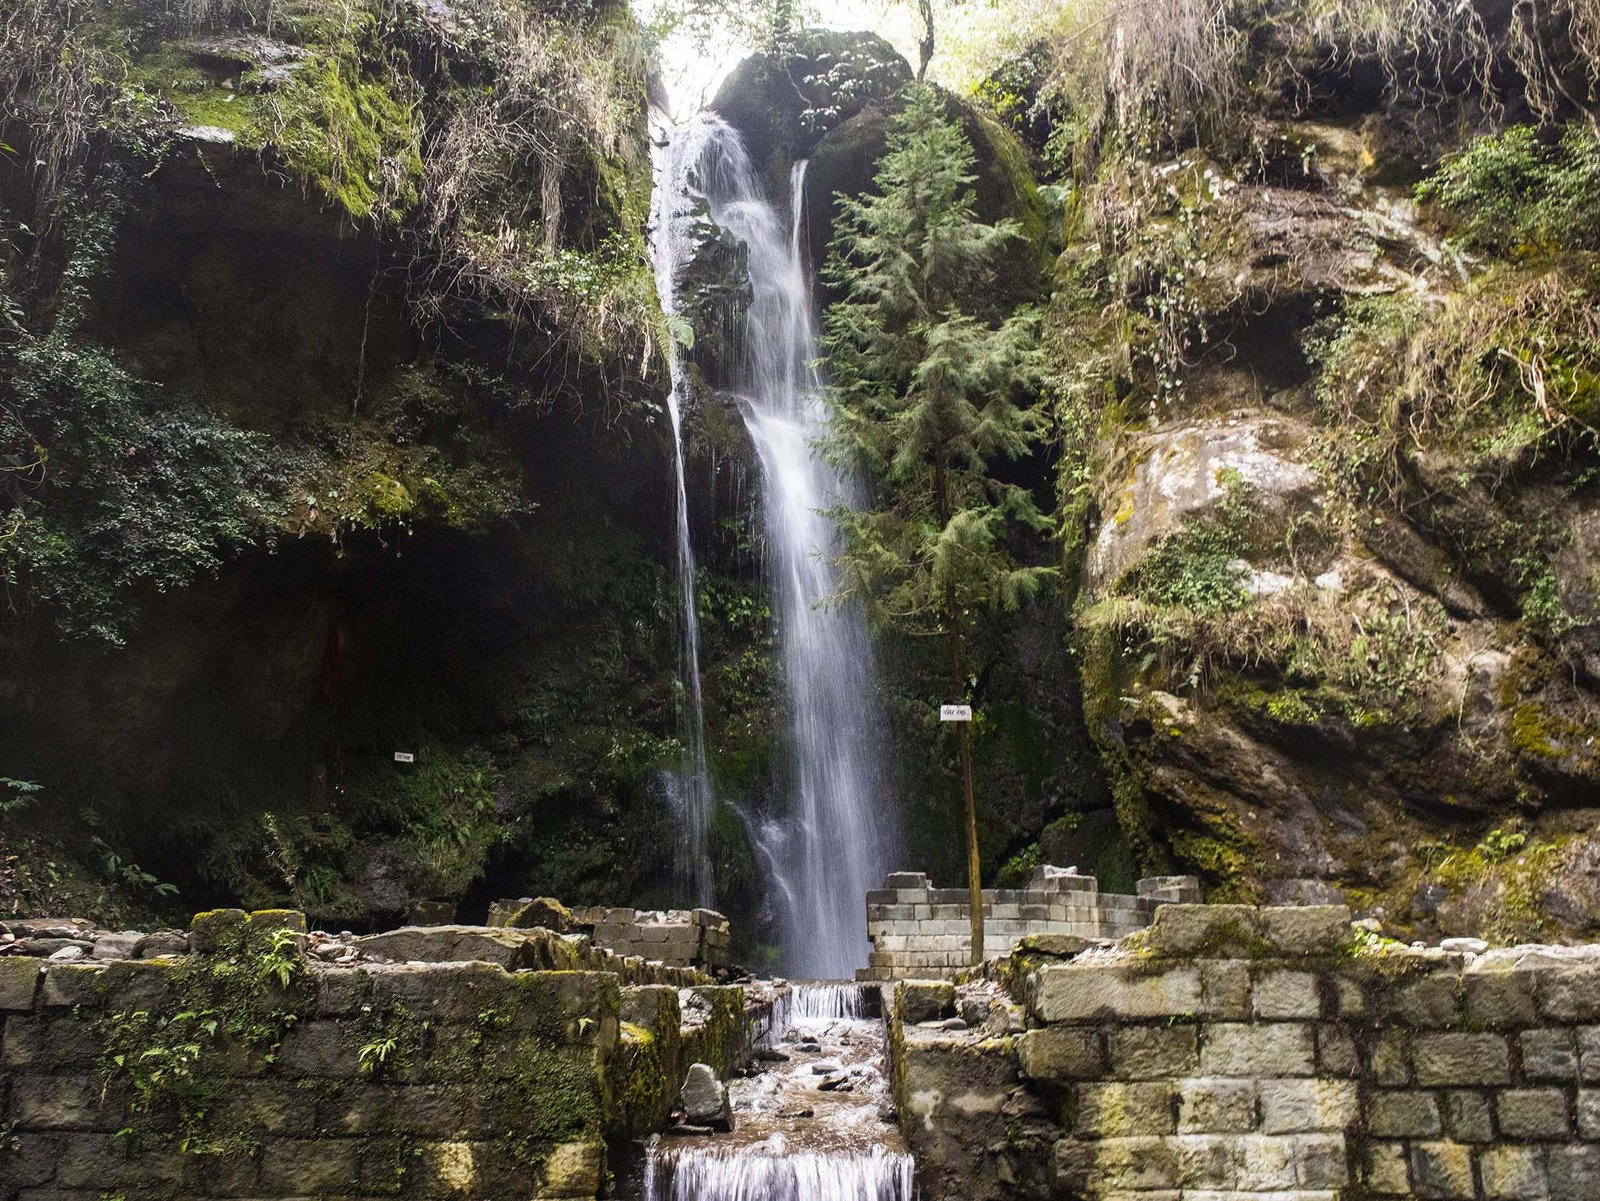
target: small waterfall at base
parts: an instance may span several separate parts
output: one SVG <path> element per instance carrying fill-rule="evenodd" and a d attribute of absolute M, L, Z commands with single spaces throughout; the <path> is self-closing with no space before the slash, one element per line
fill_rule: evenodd
<path fill-rule="evenodd" d="M 812 363 L 818 354 L 808 279 L 800 238 L 804 162 L 794 165 L 788 221 L 767 200 L 737 132 L 713 114 L 705 112 L 673 135 L 667 181 L 697 191 L 715 224 L 745 245 L 751 294 L 740 362 L 733 374 L 744 420 L 762 468 L 763 508 L 788 709 L 792 759 L 792 807 L 782 837 L 768 839 L 776 859 L 787 971 L 808 978 L 847 978 L 867 960 L 862 901 L 887 871 L 892 835 L 892 808 L 878 748 L 880 728 L 872 652 L 859 605 L 830 603 L 838 583 L 830 555 L 837 538 L 825 510 L 851 500 L 851 482 L 819 454 L 814 443 L 826 432 L 826 408 Z M 693 209 L 691 197 L 668 202 L 671 212 Z"/>
<path fill-rule="evenodd" d="M 670 799 L 679 821 L 673 868 L 680 885 L 691 889 L 696 904 L 709 907 L 713 902 L 714 886 L 709 853 L 709 830 L 714 799 L 705 742 L 703 693 L 700 671 L 700 630 L 696 590 L 696 566 L 689 516 L 682 423 L 685 376 L 681 349 L 674 339 L 666 347 L 669 370 L 668 410 L 675 452 L 677 567 L 683 616 L 680 675 L 683 690 L 679 723 L 685 761 L 680 772 L 670 780 Z M 673 166 L 672 156 L 662 151 L 657 156 L 652 219 L 656 285 L 662 310 L 669 318 L 676 315 L 674 243 L 668 233 L 675 215 L 666 206 L 685 192 L 681 182 L 668 178 Z"/>
<path fill-rule="evenodd" d="M 782 995 L 783 1010 L 774 1009 L 768 1053 L 756 1055 L 759 1072 L 730 1081 L 730 1098 L 735 1118 L 733 1133 L 710 1135 L 681 1130 L 651 1143 L 642 1184 L 644 1201 L 914 1201 L 914 1162 L 889 1109 L 889 1087 L 884 1075 L 885 1025 L 869 1014 L 877 987 L 821 983 L 796 985 Z"/>
<path fill-rule="evenodd" d="M 768 1028 L 757 1045 L 771 1048 L 797 1025 L 837 1021 L 864 1021 L 878 1017 L 880 1006 L 876 1005 L 876 986 L 850 983 L 822 982 L 792 985 L 774 998 Z"/>
<path fill-rule="evenodd" d="M 806 1152 L 786 1154 L 783 1137 L 774 1135 L 767 1145 L 654 1161 L 646 1178 L 645 1201 L 913 1201 L 913 1167 L 910 1155 L 877 1148 L 844 1156 Z"/>

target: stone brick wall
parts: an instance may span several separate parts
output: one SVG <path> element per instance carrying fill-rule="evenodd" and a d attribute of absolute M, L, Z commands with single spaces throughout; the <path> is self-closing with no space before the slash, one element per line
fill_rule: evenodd
<path fill-rule="evenodd" d="M 510 970 L 499 962 L 323 962 L 309 953 L 300 914 L 221 911 L 197 917 L 188 953 L 139 960 L 70 962 L 19 955 L 0 957 L 0 1201 L 186 1201 L 191 1198 L 395 1198 L 422 1201 L 596 1197 L 608 1188 L 608 1152 L 662 1124 L 690 1061 L 728 1070 L 747 1053 L 749 1020 L 742 988 L 674 985 L 686 971 L 599 951 L 546 930 L 491 931 L 487 950 L 517 943 L 531 968 Z M 432 945 L 476 949 L 462 927 L 444 927 Z M 422 934 L 407 934 L 406 950 L 421 946 Z"/>
<path fill-rule="evenodd" d="M 1157 877 L 1139 881 L 1137 896 L 1101 893 L 1096 878 L 1077 874 L 1076 869 L 1040 865 L 1025 889 L 984 890 L 985 948 L 989 959 L 1007 955 L 1018 940 L 1027 936 L 1052 935 L 1118 939 L 1148 925 L 1159 903 L 1200 900 L 1198 881 L 1191 877 Z M 925 873 L 890 873 L 883 889 L 867 893 L 867 932 L 873 945 L 868 967 L 857 971 L 858 980 L 876 980 L 951 978 L 970 965 L 970 893 L 965 889 L 934 889 Z"/>
<path fill-rule="evenodd" d="M 730 926 L 725 915 L 707 909 L 656 911 L 643 911 L 626 908 L 586 907 L 573 910 L 574 921 L 589 932 L 595 944 L 621 954 L 640 955 L 669 964 L 714 969 L 731 965 Z"/>
<path fill-rule="evenodd" d="M 627 956 L 638 956 L 670 965 L 715 970 L 731 966 L 731 941 L 729 921 L 723 914 L 707 909 L 652 911 L 621 907 L 590 906 L 569 909 L 553 901 L 524 898 L 494 902 L 489 912 L 490 927 L 544 923 L 542 913 L 554 915 L 558 929 L 580 931 L 589 935 L 594 945 Z"/>
<path fill-rule="evenodd" d="M 971 1200 L 1030 1197 L 1093 1201 L 1355 1201 L 1420 1197 L 1458 1201 L 1594 1201 L 1600 1197 L 1600 948 L 1523 948 L 1474 955 L 1361 942 L 1342 907 L 1267 909 L 1185 905 L 1163 907 L 1150 930 L 1114 951 L 1096 949 L 1071 957 L 1019 956 L 990 982 L 954 990 L 941 1012 L 927 1012 L 935 985 L 900 985 L 894 1004 L 895 1079 L 904 1127 L 917 1155 L 926 1197 Z"/>

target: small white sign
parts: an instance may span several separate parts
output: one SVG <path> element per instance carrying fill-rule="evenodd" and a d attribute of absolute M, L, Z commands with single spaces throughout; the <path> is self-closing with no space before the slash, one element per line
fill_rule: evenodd
<path fill-rule="evenodd" d="M 970 705 L 942 704 L 940 710 L 940 721 L 945 722 L 972 722 L 972 710 Z"/>
<path fill-rule="evenodd" d="M 398 763 L 415 763 L 415 754 L 410 752 L 396 751 L 394 754 L 394 761 Z"/>

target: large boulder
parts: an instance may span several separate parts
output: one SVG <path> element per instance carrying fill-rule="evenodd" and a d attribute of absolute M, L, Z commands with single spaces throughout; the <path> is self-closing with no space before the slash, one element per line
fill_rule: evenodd
<path fill-rule="evenodd" d="M 696 1063 L 689 1066 L 680 1096 L 687 1124 L 730 1133 L 734 1128 L 734 1118 L 726 1087 L 717 1077 L 713 1068 L 703 1063 Z"/>
<path fill-rule="evenodd" d="M 790 164 L 808 155 L 824 134 L 856 116 L 874 102 L 890 98 L 912 80 L 911 68 L 886 40 L 872 33 L 808 30 L 798 35 L 790 53 L 758 54 L 744 60 L 727 77 L 710 106 L 743 135 L 749 153 L 775 190 L 786 182 Z"/>

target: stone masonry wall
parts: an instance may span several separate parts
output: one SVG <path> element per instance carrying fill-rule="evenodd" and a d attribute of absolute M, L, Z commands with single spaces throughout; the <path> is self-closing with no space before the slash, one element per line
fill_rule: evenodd
<path fill-rule="evenodd" d="M 1056 1198 L 1068 1201 L 1388 1201 L 1414 1197 L 1455 1201 L 1596 1201 L 1600 1196 L 1600 948 L 1527 947 L 1477 954 L 1406 948 L 1353 931 L 1343 907 L 1273 908 L 1174 905 L 1161 908 L 1151 929 L 1117 947 L 1056 958 L 1026 954 L 1000 966 L 992 981 L 938 995 L 950 985 L 901 984 L 892 1006 L 896 1090 L 904 1127 L 917 1155 L 925 1196 L 933 1198 Z"/>
<path fill-rule="evenodd" d="M 1037 935 L 1064 935 L 1091 938 L 1120 938 L 1148 925 L 1159 903 L 1200 900 L 1198 881 L 1192 877 L 1155 877 L 1139 881 L 1137 896 L 1100 893 L 1096 878 L 1077 874 L 1076 869 L 1040 865 L 1025 889 L 984 890 L 985 946 L 989 959 L 1005 956 L 1020 938 Z M 857 971 L 858 980 L 877 980 L 952 978 L 970 965 L 970 895 L 966 889 L 934 889 L 925 873 L 890 873 L 883 889 L 867 893 L 868 936 L 873 945 L 868 967 Z"/>
<path fill-rule="evenodd" d="M 729 921 L 723 914 L 707 909 L 651 911 L 622 907 L 591 906 L 568 909 L 553 902 L 525 898 L 495 902 L 490 909 L 489 926 L 541 924 L 547 919 L 540 914 L 559 913 L 560 926 L 588 934 L 595 945 L 625 956 L 638 956 L 672 965 L 715 970 L 731 966 L 731 937 Z"/>
<path fill-rule="evenodd" d="M 677 988 L 686 971 L 590 949 L 587 939 L 539 929 L 506 931 L 443 927 L 338 952 L 351 962 L 323 962 L 298 913 L 221 911 L 196 917 L 187 952 L 143 959 L 67 961 L 16 954 L 0 957 L 0 1201 L 186 1201 L 205 1198 L 308 1199 L 341 1198 L 482 1201 L 596 1197 L 609 1188 L 608 1156 L 664 1122 L 689 1062 L 704 1061 L 725 1072 L 747 1053 L 748 1025 L 743 989 L 702 984 Z M 380 962 L 379 953 L 496 954 L 510 947 L 519 962 Z"/>

